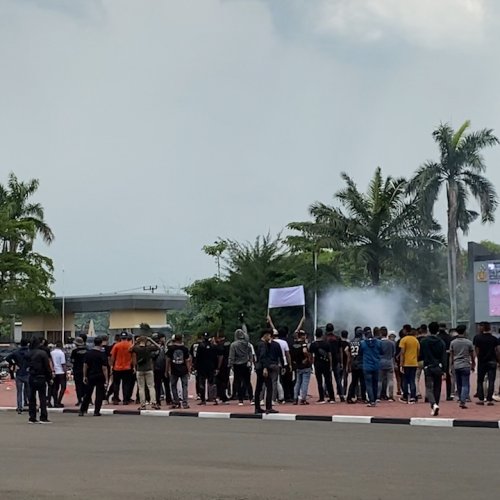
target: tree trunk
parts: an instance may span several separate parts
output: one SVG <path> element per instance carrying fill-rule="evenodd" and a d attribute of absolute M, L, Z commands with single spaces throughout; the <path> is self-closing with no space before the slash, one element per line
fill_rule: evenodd
<path fill-rule="evenodd" d="M 458 206 L 457 201 L 458 193 L 456 183 L 450 180 L 447 187 L 448 209 L 448 230 L 447 237 L 448 251 L 447 255 L 448 265 L 448 280 L 450 303 L 450 312 L 451 326 L 454 327 L 457 325 L 457 256 L 458 248 L 457 225 L 457 214 Z"/>

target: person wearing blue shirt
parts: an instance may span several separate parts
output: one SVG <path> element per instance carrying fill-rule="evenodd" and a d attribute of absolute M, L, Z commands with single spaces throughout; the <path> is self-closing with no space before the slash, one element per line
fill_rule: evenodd
<path fill-rule="evenodd" d="M 367 406 L 372 407 L 376 406 L 376 400 L 378 392 L 378 378 L 380 367 L 380 360 L 382 353 L 382 349 L 381 340 L 374 338 L 372 332 L 368 332 L 364 334 L 366 339 L 361 342 L 360 350 L 363 357 L 363 370 L 367 393 L 369 402 Z"/>

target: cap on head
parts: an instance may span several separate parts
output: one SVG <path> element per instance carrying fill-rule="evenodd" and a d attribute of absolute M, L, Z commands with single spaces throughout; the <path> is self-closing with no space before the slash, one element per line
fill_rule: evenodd
<path fill-rule="evenodd" d="M 122 331 L 120 335 L 120 338 L 123 339 L 127 339 L 128 337 L 128 333 L 126 331 Z"/>
<path fill-rule="evenodd" d="M 78 337 L 76 337 L 74 342 L 76 346 L 83 346 L 84 344 L 84 342 L 82 338 Z"/>

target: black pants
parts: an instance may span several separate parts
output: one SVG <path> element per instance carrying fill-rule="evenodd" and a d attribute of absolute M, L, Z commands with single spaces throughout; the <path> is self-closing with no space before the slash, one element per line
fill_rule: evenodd
<path fill-rule="evenodd" d="M 357 387 L 359 383 L 361 390 L 360 395 L 362 400 L 366 400 L 366 389 L 363 371 L 363 369 L 353 368 L 351 374 L 352 378 L 348 393 L 348 400 L 352 401 L 356 393 Z"/>
<path fill-rule="evenodd" d="M 325 396 L 324 390 L 324 386 L 326 386 L 326 391 L 330 400 L 335 400 L 335 395 L 332 380 L 332 372 L 329 364 L 324 364 L 316 363 L 314 366 L 316 379 L 318 388 L 318 392 L 320 401 L 323 401 Z"/>
<path fill-rule="evenodd" d="M 163 389 L 165 397 L 165 401 L 168 405 L 172 403 L 172 398 L 170 386 L 170 381 L 169 377 L 166 377 L 163 370 L 154 370 L 154 381 L 156 397 L 156 402 L 159 406 L 161 403 L 161 394 Z"/>
<path fill-rule="evenodd" d="M 227 389 L 229 382 L 229 370 L 225 369 L 219 372 L 215 378 L 216 385 L 217 389 L 217 396 L 221 401 L 225 402 L 228 400 L 227 393 Z"/>
<path fill-rule="evenodd" d="M 346 385 L 345 387 L 343 384 L 343 370 L 340 366 L 339 364 L 338 364 L 333 367 L 333 376 L 334 374 L 337 390 L 337 394 L 341 397 L 345 396 Z"/>
<path fill-rule="evenodd" d="M 479 401 L 484 401 L 484 384 L 486 375 L 488 379 L 488 389 L 486 397 L 487 401 L 493 401 L 494 388 L 495 384 L 497 363 L 493 361 L 492 362 L 482 363 L 478 364 L 477 371 L 477 392 Z"/>
<path fill-rule="evenodd" d="M 293 374 L 290 366 L 285 366 L 285 373 L 281 375 L 281 383 L 283 388 L 284 396 L 284 401 L 293 401 L 294 397 L 294 391 Z"/>
<path fill-rule="evenodd" d="M 75 388 L 77 399 L 78 404 L 81 404 L 86 391 L 85 386 L 83 382 L 83 372 L 74 372 L 74 378 Z"/>
<path fill-rule="evenodd" d="M 446 395 L 447 399 L 450 399 L 452 395 L 451 371 L 450 361 L 450 357 L 449 354 L 447 359 L 446 380 Z"/>
<path fill-rule="evenodd" d="M 248 395 L 251 400 L 252 391 L 251 384 L 251 375 L 250 368 L 245 364 L 233 365 L 234 381 L 234 391 L 238 398 L 239 402 L 243 402 L 246 394 Z"/>
<path fill-rule="evenodd" d="M 96 393 L 95 397 L 94 414 L 99 414 L 100 412 L 105 395 L 105 381 L 104 377 L 88 377 L 88 383 L 85 388 L 86 390 L 80 409 L 80 412 L 86 413 L 88 409 L 95 388 Z"/>
<path fill-rule="evenodd" d="M 425 370 L 425 375 L 426 397 L 431 407 L 435 404 L 439 405 L 441 395 L 442 381 L 442 372 L 435 368 L 430 367 Z"/>
<path fill-rule="evenodd" d="M 267 377 L 264 377 L 262 368 L 261 370 L 257 370 L 257 380 L 255 392 L 255 411 L 261 410 L 260 403 L 260 395 L 264 387 L 266 388 L 266 410 L 272 410 L 272 379 L 269 373 Z"/>
<path fill-rule="evenodd" d="M 133 385 L 133 370 L 113 370 L 113 386 L 114 390 L 113 399 L 115 401 L 119 400 L 120 384 L 122 387 L 122 392 L 123 402 L 130 402 L 132 397 Z"/>
<path fill-rule="evenodd" d="M 210 400 L 215 398 L 216 394 L 216 387 L 214 381 L 214 372 L 199 372 L 198 377 L 199 375 L 199 382 L 200 398 L 202 402 L 206 402 L 207 398 L 207 389 L 208 391 L 208 399 Z"/>
<path fill-rule="evenodd" d="M 54 402 L 54 405 L 58 405 L 62 404 L 62 400 L 65 392 L 67 383 L 66 380 L 66 374 L 56 374 L 53 383 L 52 387 L 51 396 Z"/>
<path fill-rule="evenodd" d="M 47 383 L 45 377 L 30 377 L 29 382 L 30 386 L 29 407 L 29 418 L 31 421 L 35 421 L 37 417 L 37 393 L 40 407 L 40 419 L 44 421 L 48 420 L 47 405 Z"/>

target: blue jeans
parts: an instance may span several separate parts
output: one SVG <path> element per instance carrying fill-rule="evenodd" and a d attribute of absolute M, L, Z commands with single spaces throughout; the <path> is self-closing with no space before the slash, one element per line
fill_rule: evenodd
<path fill-rule="evenodd" d="M 311 375 L 311 368 L 306 368 L 304 369 L 298 369 L 296 372 L 296 381 L 294 391 L 294 396 L 295 400 L 299 399 L 299 395 L 302 401 L 305 401 L 307 398 L 308 388 Z"/>
<path fill-rule="evenodd" d="M 455 370 L 455 374 L 458 394 L 460 403 L 465 404 L 468 397 L 469 397 L 470 387 L 470 368 L 460 368 Z"/>
<path fill-rule="evenodd" d="M 29 375 L 22 376 L 16 375 L 16 379 L 17 403 L 17 409 L 22 410 L 24 406 L 29 400 Z"/>
<path fill-rule="evenodd" d="M 416 377 L 417 367 L 404 367 L 403 391 L 403 395 L 404 399 L 408 399 L 408 395 L 412 400 L 416 400 Z"/>
<path fill-rule="evenodd" d="M 364 370 L 364 375 L 366 387 L 366 390 L 368 394 L 368 399 L 370 403 L 375 403 L 376 401 L 378 390 L 378 380 L 379 370 Z"/>

